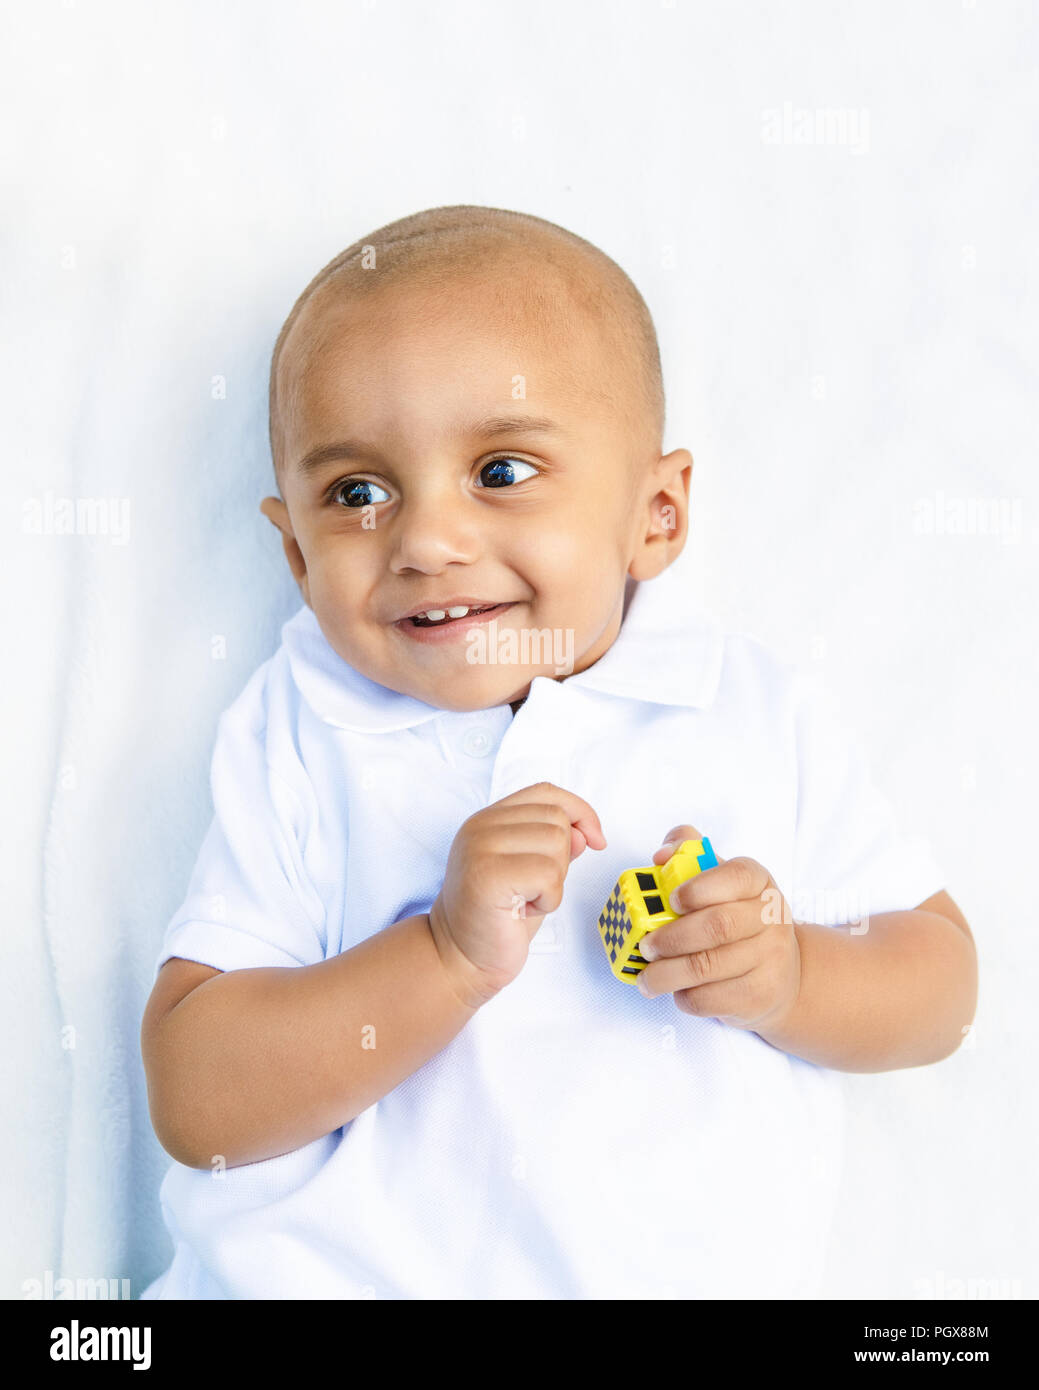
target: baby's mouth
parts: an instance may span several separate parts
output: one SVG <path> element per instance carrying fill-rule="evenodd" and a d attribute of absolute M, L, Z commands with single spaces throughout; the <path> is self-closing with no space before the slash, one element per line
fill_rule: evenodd
<path fill-rule="evenodd" d="M 407 624 L 421 628 L 449 626 L 510 607 L 510 603 L 500 603 L 479 607 L 467 607 L 462 609 L 430 610 L 428 614 L 419 615 L 403 620 Z"/>

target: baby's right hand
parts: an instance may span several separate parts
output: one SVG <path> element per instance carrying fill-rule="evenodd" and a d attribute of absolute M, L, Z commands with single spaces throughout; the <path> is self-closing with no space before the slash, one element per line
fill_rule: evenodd
<path fill-rule="evenodd" d="M 559 906 L 569 865 L 588 846 L 601 850 L 606 844 L 596 812 L 580 797 L 545 781 L 521 790 L 472 815 L 460 828 L 450 850 L 444 882 L 428 916 L 438 949 L 461 997 L 477 1008 L 515 978 L 525 963 L 531 942 L 545 916 Z"/>

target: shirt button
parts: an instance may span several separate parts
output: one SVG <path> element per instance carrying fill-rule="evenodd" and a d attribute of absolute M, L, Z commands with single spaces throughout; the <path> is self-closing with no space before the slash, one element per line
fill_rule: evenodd
<path fill-rule="evenodd" d="M 471 728 L 465 734 L 462 740 L 462 749 L 468 755 L 474 757 L 484 757 L 491 751 L 491 738 L 487 731 L 481 728 Z"/>

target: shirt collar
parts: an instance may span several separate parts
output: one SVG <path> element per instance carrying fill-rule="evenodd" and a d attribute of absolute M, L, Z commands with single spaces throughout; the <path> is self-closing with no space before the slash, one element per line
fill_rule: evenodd
<path fill-rule="evenodd" d="M 712 701 L 719 685 L 724 641 L 719 620 L 691 600 L 671 570 L 651 581 L 632 582 L 631 595 L 619 634 L 607 652 L 589 668 L 567 678 L 561 683 L 646 702 L 702 708 Z M 305 605 L 282 628 L 282 637 L 293 680 L 310 707 L 326 724 L 356 732 L 388 732 L 411 728 L 444 712 L 438 708 L 370 680 L 346 663 L 328 643 L 311 609 Z"/>
<path fill-rule="evenodd" d="M 635 583 L 619 634 L 605 654 L 590 667 L 566 679 L 568 683 L 623 697 L 668 705 L 703 707 L 712 702 L 720 681 L 724 636 L 719 620 L 688 595 L 689 581 L 670 569 L 654 580 Z"/>

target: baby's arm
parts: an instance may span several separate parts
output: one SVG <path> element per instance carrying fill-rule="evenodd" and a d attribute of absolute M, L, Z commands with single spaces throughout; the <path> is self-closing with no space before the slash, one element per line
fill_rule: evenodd
<path fill-rule="evenodd" d="M 209 1169 L 219 1156 L 228 1167 L 260 1161 L 298 1148 L 345 1124 L 412 1074 L 456 1036 L 479 1006 L 462 971 L 439 951 L 426 914 L 401 920 L 335 957 L 308 966 L 251 968 L 224 972 L 174 956 L 161 968 L 142 1020 L 141 1043 L 153 1126 L 166 1151 L 185 1166 Z"/>
<path fill-rule="evenodd" d="M 673 991 L 679 1010 L 754 1031 L 773 1046 L 811 1062 L 838 1070 L 867 1072 L 924 1065 L 947 1057 L 958 1047 L 974 1016 L 977 996 L 977 954 L 967 921 L 946 891 L 934 895 L 914 909 L 872 915 L 864 932 L 859 924 L 832 926 L 797 923 L 767 868 L 746 857 L 727 861 L 718 856 L 718 864 L 680 885 L 671 895 L 671 905 L 680 915 L 642 939 L 639 948 L 649 963 L 639 976 L 638 988 L 649 997 Z M 673 828 L 653 860 L 662 863 L 683 840 L 703 838 L 700 831 L 689 825 Z"/>
<path fill-rule="evenodd" d="M 770 1044 L 810 1061 L 844 1071 L 875 1071 L 924 1065 L 945 1058 L 957 1049 L 974 1017 L 977 997 L 977 966 L 975 945 L 967 922 L 951 897 L 944 890 L 911 910 L 871 916 L 866 934 L 857 935 L 854 928 L 794 924 L 800 959 L 800 987 L 793 1005 L 778 1019 L 755 1030 Z"/>
<path fill-rule="evenodd" d="M 372 935 L 346 952 L 308 966 L 237 969 L 226 973 L 176 956 L 162 966 L 143 1018 L 141 1042 L 153 1126 L 166 1151 L 185 1166 L 210 1169 L 219 1155 L 228 1168 L 292 1151 L 344 1125 L 409 1077 L 456 1036 L 476 1011 L 519 973 L 544 915 L 558 908 L 570 863 L 588 846 L 605 846 L 597 816 L 587 802 L 562 789 L 543 782 L 510 795 L 469 817 L 453 839 L 442 888 L 428 915 L 412 916 Z"/>

